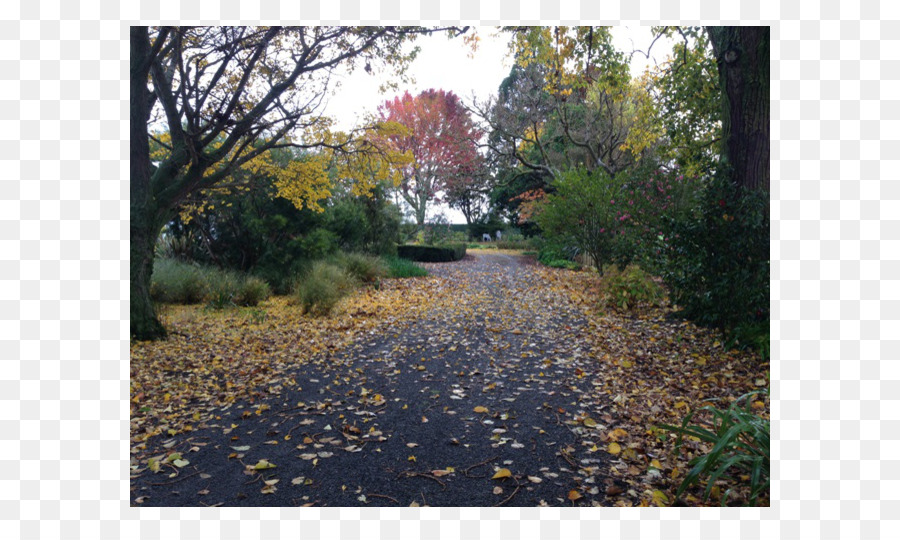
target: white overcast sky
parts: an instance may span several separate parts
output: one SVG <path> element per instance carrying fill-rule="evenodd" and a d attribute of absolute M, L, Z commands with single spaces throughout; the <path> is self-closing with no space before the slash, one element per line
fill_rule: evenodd
<path fill-rule="evenodd" d="M 346 130 L 360 123 L 367 113 L 373 113 L 382 102 L 408 90 L 413 95 L 430 88 L 450 90 L 468 103 L 474 94 L 480 101 L 495 93 L 512 66 L 508 53 L 509 34 L 498 33 L 494 27 L 476 28 L 481 40 L 474 56 L 470 57 L 470 49 L 460 38 L 448 39 L 444 34 L 419 38 L 416 44 L 422 49 L 408 70 L 415 82 L 401 85 L 396 92 L 380 93 L 378 89 L 386 74 L 370 75 L 360 69 L 353 74 L 339 77 L 340 87 L 324 109 L 324 113 L 336 120 L 338 129 Z M 612 32 L 616 47 L 627 53 L 635 49 L 645 51 L 652 41 L 650 27 L 615 27 Z M 631 76 L 640 75 L 648 65 L 663 61 L 671 50 L 671 45 L 661 39 L 653 47 L 650 60 L 640 53 L 632 55 Z M 445 207 L 437 207 L 454 223 L 466 223 L 461 213 Z"/>

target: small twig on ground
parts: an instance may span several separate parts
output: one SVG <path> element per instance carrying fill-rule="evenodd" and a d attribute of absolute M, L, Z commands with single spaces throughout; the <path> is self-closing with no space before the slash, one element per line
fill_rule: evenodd
<path fill-rule="evenodd" d="M 399 505 L 400 503 L 398 500 L 392 497 L 384 495 L 370 493 L 365 495 L 367 496 L 365 497 L 374 497 L 387 499 L 392 501 Z"/>
<path fill-rule="evenodd" d="M 167 482 L 155 483 L 149 483 L 149 485 L 156 486 L 170 485 L 176 483 L 180 481 L 200 474 L 200 470 L 189 475 L 179 477 L 173 480 Z"/>
<path fill-rule="evenodd" d="M 505 504 L 511 500 L 517 493 L 521 487 L 521 483 L 513 476 L 511 478 L 516 481 L 516 487 L 510 496 L 505 499 L 499 503 L 493 505 L 494 507 L 501 506 Z"/>
<path fill-rule="evenodd" d="M 433 475 L 426 473 L 417 472 L 413 471 L 402 471 L 398 476 L 398 478 L 403 477 L 422 477 L 430 479 L 438 483 L 446 490 L 446 484 Z"/>
<path fill-rule="evenodd" d="M 498 458 L 500 456 L 494 456 L 481 462 L 475 464 L 465 469 L 464 472 L 465 476 L 469 478 L 484 478 L 488 475 L 482 476 L 473 476 L 469 474 L 469 471 L 474 468 L 484 465 Z"/>
<path fill-rule="evenodd" d="M 565 448 L 560 449 L 559 455 L 572 467 L 576 470 L 578 469 L 578 465 L 574 460 L 569 454 Z"/>

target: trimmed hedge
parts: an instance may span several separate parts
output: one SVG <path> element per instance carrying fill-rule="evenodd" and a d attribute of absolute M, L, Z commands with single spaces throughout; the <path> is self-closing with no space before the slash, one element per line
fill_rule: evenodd
<path fill-rule="evenodd" d="M 466 255 L 466 244 L 461 243 L 459 244 L 451 244 L 440 246 L 414 245 L 402 245 L 398 246 L 398 256 L 407 259 L 419 262 L 448 262 L 460 260 Z"/>

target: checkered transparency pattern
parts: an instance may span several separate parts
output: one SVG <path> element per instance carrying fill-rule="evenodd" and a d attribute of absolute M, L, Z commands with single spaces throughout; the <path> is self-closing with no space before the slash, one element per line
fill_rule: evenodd
<path fill-rule="evenodd" d="M 884 538 L 897 535 L 900 512 L 900 418 L 898 374 L 900 301 L 900 180 L 897 171 L 900 148 L 900 25 L 897 6 L 886 2 L 760 3 L 756 2 L 557 2 L 552 0 L 428 2 L 343 0 L 323 2 L 242 2 L 163 4 L 156 2 L 41 2 L 24 0 L 5 3 L 0 16 L 0 279 L 0 425 L 0 538 L 462 538 Z M 396 23 L 430 22 L 484 24 L 555 22 L 646 24 L 675 23 L 772 24 L 772 290 L 774 478 L 771 509 L 486 509 L 468 508 L 376 509 L 128 508 L 128 133 L 128 24 L 284 21 L 370 23 L 383 19 Z"/>

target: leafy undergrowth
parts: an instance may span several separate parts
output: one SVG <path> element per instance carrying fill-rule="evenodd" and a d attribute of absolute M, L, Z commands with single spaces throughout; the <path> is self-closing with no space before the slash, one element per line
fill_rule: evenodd
<path fill-rule="evenodd" d="M 629 312 L 598 312 L 597 299 L 602 286 L 600 277 L 590 272 L 575 273 L 540 267 L 542 278 L 550 286 L 567 294 L 582 310 L 590 328 L 586 335 L 597 363 L 595 370 L 582 376 L 590 379 L 593 390 L 588 397 L 596 410 L 604 410 L 599 419 L 607 428 L 596 446 L 614 456 L 608 472 L 613 481 L 607 491 L 617 506 L 718 505 L 728 490 L 727 505 L 747 504 L 751 498 L 750 477 L 740 477 L 737 484 L 721 481 L 710 487 L 711 498 L 705 502 L 706 484 L 696 485 L 675 499 L 679 486 L 691 469 L 689 461 L 710 451 L 714 445 L 694 437 L 684 437 L 680 452 L 675 451 L 676 435 L 661 428 L 662 423 L 680 426 L 688 413 L 709 405 L 724 409 L 742 395 L 767 388 L 769 384 L 769 364 L 752 352 L 725 349 L 720 334 L 674 317 L 670 307 L 636 309 Z M 755 398 L 749 409 L 768 422 L 770 412 L 769 398 Z M 755 503 L 766 507 L 770 501 L 766 492 Z M 710 427 L 711 418 L 699 416 L 693 419 Z"/>

